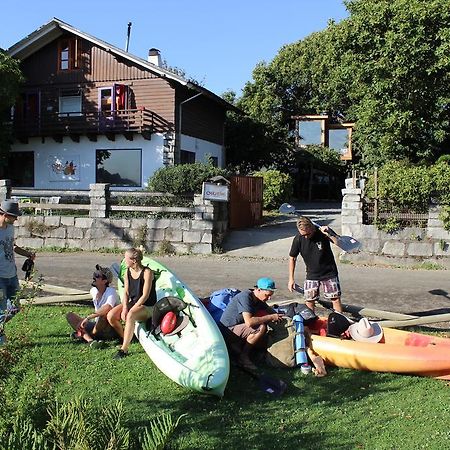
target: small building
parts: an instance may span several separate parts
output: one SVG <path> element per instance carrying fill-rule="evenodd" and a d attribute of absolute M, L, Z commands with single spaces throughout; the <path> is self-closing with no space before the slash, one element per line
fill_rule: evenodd
<path fill-rule="evenodd" d="M 160 50 L 151 48 L 147 59 L 142 59 L 79 30 L 55 17 L 7 50 L 9 55 L 20 60 L 20 66 L 26 80 L 19 98 L 11 112 L 14 138 L 10 155 L 7 175 L 14 187 L 42 189 L 89 189 L 90 183 L 110 183 L 113 188 L 136 190 L 144 188 L 148 179 L 157 169 L 167 165 L 205 161 L 209 158 L 219 167 L 225 166 L 224 127 L 226 111 L 234 107 L 205 88 L 184 78 L 162 64 Z"/>

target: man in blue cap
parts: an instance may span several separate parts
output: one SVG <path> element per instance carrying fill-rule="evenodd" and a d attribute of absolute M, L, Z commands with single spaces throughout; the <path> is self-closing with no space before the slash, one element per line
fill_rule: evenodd
<path fill-rule="evenodd" d="M 232 349 L 238 353 L 238 363 L 248 369 L 255 370 L 256 368 L 250 359 L 249 355 L 251 351 L 261 340 L 267 331 L 267 324 L 271 322 L 277 322 L 282 318 L 282 314 L 278 314 L 265 303 L 272 297 L 276 288 L 275 283 L 271 278 L 263 277 L 258 280 L 254 289 L 245 290 L 234 296 L 226 308 L 220 320 L 221 324 L 230 330 L 234 335 L 238 336 L 239 339 Z"/>

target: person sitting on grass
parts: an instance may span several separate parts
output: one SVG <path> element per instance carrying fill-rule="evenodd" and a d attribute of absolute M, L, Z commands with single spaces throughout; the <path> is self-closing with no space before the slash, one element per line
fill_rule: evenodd
<path fill-rule="evenodd" d="M 238 355 L 238 364 L 247 369 L 254 370 L 257 368 L 250 359 L 250 353 L 254 347 L 261 343 L 267 331 L 267 324 L 271 322 L 278 322 L 284 316 L 273 311 L 266 303 L 272 296 L 276 288 L 273 280 L 267 277 L 259 278 L 254 289 L 245 290 L 234 296 L 226 308 L 219 322 L 239 338 L 239 340 L 229 339 L 230 348 Z M 258 315 L 261 310 L 268 313 L 262 316 Z"/>
<path fill-rule="evenodd" d="M 91 348 L 100 348 L 103 344 L 103 340 L 114 339 L 118 337 L 117 333 L 109 324 L 107 320 L 107 314 L 115 307 L 118 302 L 118 297 L 115 288 L 109 286 L 113 279 L 113 275 L 110 269 L 96 265 L 96 269 L 93 275 L 92 287 L 90 293 L 92 296 L 94 307 L 94 312 L 83 318 L 73 312 L 69 312 L 66 316 L 68 322 L 75 331 L 72 335 L 75 339 L 79 339 L 88 343 Z"/>
<path fill-rule="evenodd" d="M 123 339 L 123 342 L 121 347 L 114 357 L 116 359 L 120 359 L 128 356 L 128 349 L 133 337 L 136 321 L 146 321 L 152 316 L 152 308 L 156 301 L 156 292 L 153 271 L 149 268 L 142 265 L 143 254 L 140 249 L 131 248 L 125 251 L 124 259 L 127 269 L 124 279 L 124 292 L 121 304 L 118 305 L 109 312 L 107 317 L 110 324 Z M 123 330 L 120 320 L 125 321 L 125 327 Z"/>

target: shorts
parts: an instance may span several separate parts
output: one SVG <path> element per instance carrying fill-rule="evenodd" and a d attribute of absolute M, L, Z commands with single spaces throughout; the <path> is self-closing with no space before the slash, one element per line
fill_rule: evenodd
<path fill-rule="evenodd" d="M 249 327 L 244 323 L 229 327 L 228 327 L 234 334 L 241 338 L 245 339 L 252 334 L 255 334 L 260 331 L 261 326 L 260 324 L 257 328 Z"/>
<path fill-rule="evenodd" d="M 324 298 L 328 300 L 334 300 L 338 299 L 341 295 L 340 283 L 338 277 L 334 277 L 329 279 L 321 280 L 305 280 L 304 285 L 304 297 L 306 301 L 315 301 L 319 299 L 319 293 L 320 287 L 322 287 L 323 293 Z"/>
<path fill-rule="evenodd" d="M 97 339 L 104 340 L 111 340 L 115 339 L 119 337 L 117 333 L 109 324 L 105 319 L 97 321 L 89 321 L 86 323 L 85 330 L 88 334 Z M 97 324 L 97 332 L 94 336 L 93 331 L 96 324 Z"/>

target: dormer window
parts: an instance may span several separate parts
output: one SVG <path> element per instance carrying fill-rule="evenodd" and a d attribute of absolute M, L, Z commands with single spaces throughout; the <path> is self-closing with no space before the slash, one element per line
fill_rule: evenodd
<path fill-rule="evenodd" d="M 58 54 L 58 71 L 76 70 L 81 68 L 81 41 L 75 38 L 67 38 L 59 41 Z"/>

